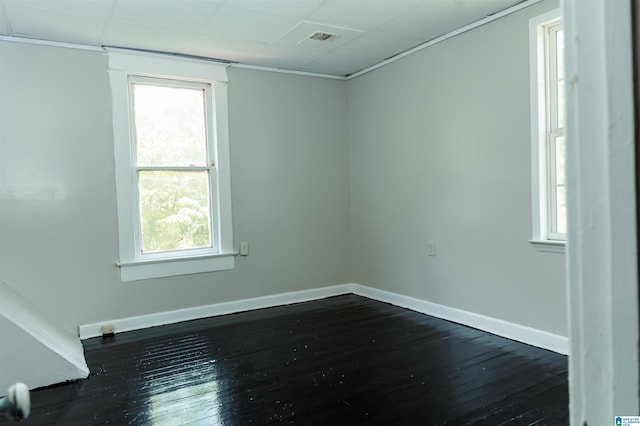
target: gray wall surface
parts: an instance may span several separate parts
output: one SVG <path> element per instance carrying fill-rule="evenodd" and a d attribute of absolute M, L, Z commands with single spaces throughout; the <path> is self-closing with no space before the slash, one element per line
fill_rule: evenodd
<path fill-rule="evenodd" d="M 233 69 L 229 72 L 229 98 L 233 208 L 235 240 L 250 242 L 251 256 L 237 259 L 234 271 L 121 283 L 116 264 L 118 253 L 111 104 L 106 55 L 96 52 L 0 41 L 0 279 L 70 331 L 77 332 L 77 325 L 88 323 L 350 282 L 349 231 L 348 159 L 345 82 L 256 71 Z"/>
<path fill-rule="evenodd" d="M 565 270 L 564 254 L 539 252 L 526 241 L 531 238 L 531 172 L 528 19 L 559 6 L 557 2 L 545 2 L 533 6 L 435 45 L 351 81 L 348 86 L 353 280 L 370 286 L 567 336 Z M 427 241 L 437 242 L 437 256 L 427 256 Z"/>

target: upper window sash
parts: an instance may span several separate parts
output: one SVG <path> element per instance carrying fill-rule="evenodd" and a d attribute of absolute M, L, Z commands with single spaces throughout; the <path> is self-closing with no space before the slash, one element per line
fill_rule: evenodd
<path fill-rule="evenodd" d="M 564 129 L 564 109 L 560 103 L 562 96 L 560 83 L 564 81 L 563 76 L 564 72 L 562 58 L 559 57 L 559 44 L 563 45 L 562 24 L 561 20 L 557 19 L 543 25 L 542 31 L 544 32 L 543 36 L 545 63 L 545 83 L 547 95 L 546 100 L 548 114 L 547 117 L 548 128 L 551 134 Z"/>

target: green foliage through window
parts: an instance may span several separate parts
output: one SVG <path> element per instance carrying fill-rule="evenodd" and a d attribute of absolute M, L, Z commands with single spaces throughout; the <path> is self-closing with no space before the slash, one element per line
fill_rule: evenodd
<path fill-rule="evenodd" d="M 140 205 L 142 224 L 142 249 L 144 253 L 204 247 L 210 246 L 210 216 L 208 178 L 208 172 L 186 172 L 144 171 L 139 173 Z"/>

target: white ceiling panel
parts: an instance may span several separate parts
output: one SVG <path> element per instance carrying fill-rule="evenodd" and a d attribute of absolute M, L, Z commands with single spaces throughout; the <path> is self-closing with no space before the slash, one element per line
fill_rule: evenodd
<path fill-rule="evenodd" d="M 111 22 L 131 24 L 161 29 L 170 29 L 175 33 L 198 30 L 202 28 L 210 17 L 220 8 L 218 4 L 196 0 L 187 0 L 158 2 L 158 0 L 137 0 L 133 1 L 116 1 L 110 17 Z"/>
<path fill-rule="evenodd" d="M 100 46 L 105 45 L 208 57 L 252 65 L 343 76 L 354 73 L 477 20 L 522 2 L 527 6 L 540 0 L 0 0 L 0 35 Z M 336 35 L 323 42 L 307 39 L 314 31 Z"/>
<path fill-rule="evenodd" d="M 11 23 L 12 35 L 21 37 L 42 38 L 54 41 L 95 45 L 99 45 L 105 20 L 84 16 L 53 12 L 41 9 L 35 9 L 14 4 L 7 4 L 6 9 L 6 14 Z"/>
<path fill-rule="evenodd" d="M 394 16 L 412 9 L 420 4 L 421 0 L 326 0 L 322 4 L 316 11 L 307 18 L 309 20 L 349 28 L 364 30 L 371 30 L 385 23 Z"/>
<path fill-rule="evenodd" d="M 184 41 L 188 36 L 184 34 L 178 33 L 176 39 L 170 30 L 166 30 L 159 34 L 157 27 L 150 27 L 126 23 L 112 22 L 107 25 L 104 31 L 101 44 L 105 46 L 140 49 L 144 50 L 165 51 L 170 51 L 176 53 L 187 53 L 183 50 Z M 162 49 L 157 48 L 162 45 Z M 135 43 L 131 42 L 135 39 Z"/>
<path fill-rule="evenodd" d="M 6 0 L 4 3 L 8 6 L 18 6 L 38 10 L 85 17 L 103 19 L 107 19 L 113 4 L 114 0 Z"/>
<path fill-rule="evenodd" d="M 267 43 L 279 37 L 286 29 L 290 28 L 299 21 L 296 19 L 277 15 L 260 13 L 245 9 L 223 6 L 208 20 L 205 26 L 201 31 L 205 34 L 212 35 L 225 38 L 225 39 L 250 40 Z"/>
<path fill-rule="evenodd" d="M 293 18 L 300 20 L 304 19 L 322 4 L 324 0 L 227 0 L 227 5 L 256 12 Z"/>
<path fill-rule="evenodd" d="M 242 63 L 253 63 L 258 56 L 258 53 L 264 48 L 265 43 L 250 41 L 252 40 L 242 40 L 218 38 L 204 36 L 200 36 L 189 42 L 189 51 L 178 51 L 180 53 Z"/>

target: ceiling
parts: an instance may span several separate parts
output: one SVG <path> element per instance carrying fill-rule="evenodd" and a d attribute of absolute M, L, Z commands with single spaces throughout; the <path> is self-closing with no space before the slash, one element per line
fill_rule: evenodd
<path fill-rule="evenodd" d="M 0 35 L 96 46 L 121 47 L 207 57 L 248 65 L 339 76 L 346 76 L 370 67 L 421 44 L 515 5 L 524 0 L 0 0 Z M 311 35 L 318 32 L 333 35 L 325 41 L 309 39 Z"/>

